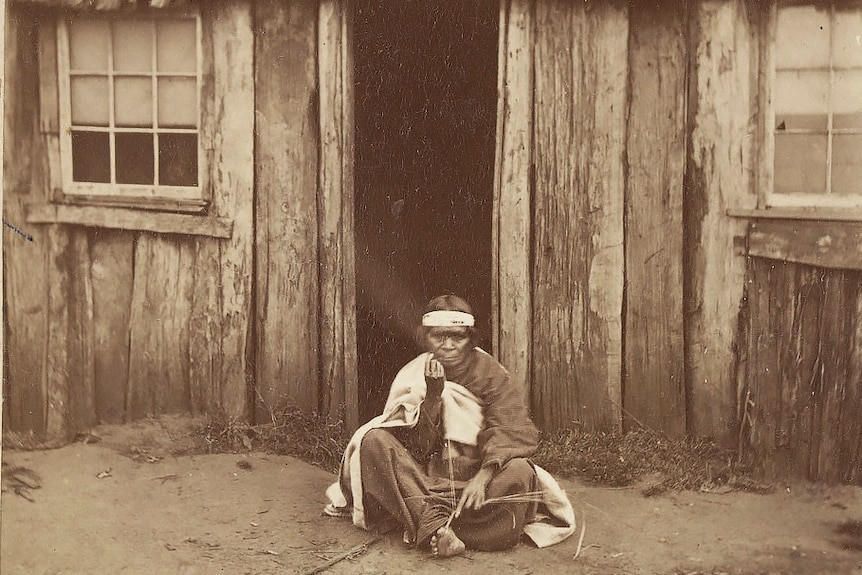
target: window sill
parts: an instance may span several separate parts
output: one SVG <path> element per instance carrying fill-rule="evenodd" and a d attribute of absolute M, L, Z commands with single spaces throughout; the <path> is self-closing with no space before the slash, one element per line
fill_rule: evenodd
<path fill-rule="evenodd" d="M 771 209 L 766 210 L 728 210 L 728 216 L 751 219 L 745 241 L 744 255 L 775 259 L 828 268 L 862 270 L 862 214 L 848 209 L 838 215 L 825 210 Z"/>
<path fill-rule="evenodd" d="M 726 213 L 731 217 L 754 219 L 815 221 L 856 222 L 862 222 L 862 210 L 847 208 L 820 208 L 773 207 L 761 209 L 728 209 Z"/>
<path fill-rule="evenodd" d="M 26 207 L 26 222 L 36 224 L 68 224 L 104 228 L 204 236 L 229 239 L 232 235 L 233 221 L 228 218 L 221 218 L 199 215 L 181 214 L 96 206 L 78 206 L 59 204 L 31 204 Z"/>

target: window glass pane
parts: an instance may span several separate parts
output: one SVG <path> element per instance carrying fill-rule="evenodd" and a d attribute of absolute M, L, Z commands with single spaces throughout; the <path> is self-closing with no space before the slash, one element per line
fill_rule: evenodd
<path fill-rule="evenodd" d="M 836 71 L 834 76 L 835 80 L 833 87 L 833 127 L 839 129 L 859 126 L 862 115 L 862 69 L 858 70 L 846 70 Z"/>
<path fill-rule="evenodd" d="M 102 132 L 87 132 L 73 131 L 71 135 L 73 180 L 77 182 L 87 182 L 110 183 L 110 160 L 109 137 L 108 133 Z"/>
<path fill-rule="evenodd" d="M 833 194 L 862 194 L 862 135 L 836 135 L 833 139 L 833 157 L 832 190 Z"/>
<path fill-rule="evenodd" d="M 150 77 L 117 77 L 115 81 L 115 123 L 119 126 L 130 126 L 137 127 L 144 126 L 151 127 L 153 123 L 152 110 L 153 106 L 152 91 L 152 81 Z"/>
<path fill-rule="evenodd" d="M 154 184 L 154 166 L 153 135 L 146 133 L 116 133 L 115 137 L 116 155 L 116 182 L 124 184 Z"/>
<path fill-rule="evenodd" d="M 802 130 L 817 131 L 822 133 L 826 133 L 828 122 L 828 116 L 825 114 L 814 114 L 804 115 L 806 114 L 790 115 L 786 114 L 782 115 L 776 114 L 775 123 L 775 128 L 776 132 L 788 130 Z"/>
<path fill-rule="evenodd" d="M 69 34 L 70 66 L 72 70 L 107 71 L 108 67 L 109 33 L 107 21 L 99 19 L 74 19 L 69 26 Z"/>
<path fill-rule="evenodd" d="M 158 118 L 159 126 L 166 127 L 188 127 L 193 128 L 197 126 L 197 86 L 195 78 L 161 77 L 158 81 L 158 93 L 159 97 L 158 110 Z"/>
<path fill-rule="evenodd" d="M 114 70 L 122 72 L 152 72 L 152 45 L 153 39 L 152 22 L 143 20 L 119 20 L 114 23 L 113 34 Z"/>
<path fill-rule="evenodd" d="M 777 115 L 826 114 L 828 110 L 827 106 L 830 82 L 828 70 L 821 71 L 780 71 L 776 73 L 775 100 L 775 111 Z M 824 121 L 824 129 L 826 125 Z"/>
<path fill-rule="evenodd" d="M 157 71 L 164 73 L 180 73 L 195 74 L 197 70 L 196 63 L 197 48 L 196 27 L 196 21 L 191 19 L 181 20 L 162 20 L 157 23 Z"/>
<path fill-rule="evenodd" d="M 161 185 L 186 186 L 196 186 L 198 178 L 197 151 L 198 151 L 197 134 L 183 134 L 159 133 L 159 172 Z"/>
<path fill-rule="evenodd" d="M 835 27 L 833 33 L 833 64 L 837 67 L 862 67 L 862 12 L 858 11 L 836 11 L 835 18 Z"/>
<path fill-rule="evenodd" d="M 819 8 L 812 6 L 794 6 L 782 8 L 778 12 L 776 33 L 775 54 L 776 68 L 828 67 L 830 40 L 829 33 L 830 29 L 828 8 Z"/>
<path fill-rule="evenodd" d="M 826 159 L 827 137 L 823 135 L 793 134 L 783 134 L 777 133 L 775 139 L 774 192 L 779 193 L 824 193 L 826 184 Z"/>
<path fill-rule="evenodd" d="M 75 76 L 70 79 L 71 97 L 71 121 L 75 125 L 107 126 L 109 122 L 108 97 L 108 83 L 106 77 L 81 76 Z"/>

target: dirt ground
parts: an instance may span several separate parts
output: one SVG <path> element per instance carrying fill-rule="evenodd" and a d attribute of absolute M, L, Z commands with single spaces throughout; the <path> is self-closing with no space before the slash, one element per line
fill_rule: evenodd
<path fill-rule="evenodd" d="M 396 532 L 374 541 L 373 535 L 352 527 L 349 521 L 322 516 L 323 492 L 334 476 L 294 458 L 262 454 L 181 455 L 189 446 L 189 420 L 176 419 L 94 429 L 98 442 L 79 442 L 57 449 L 42 451 L 3 450 L 4 491 L 0 503 L 0 570 L 4 575 L 75 574 L 308 574 L 344 552 L 358 550 L 323 572 L 334 574 L 424 574 L 449 573 L 538 575 L 543 573 L 684 575 L 862 574 L 862 489 L 848 486 L 781 485 L 771 494 L 684 492 L 644 498 L 639 488 L 599 488 L 561 479 L 586 529 L 578 558 L 578 534 L 555 547 L 539 550 L 526 543 L 503 553 L 470 552 L 464 557 L 442 560 L 404 546 Z M 13 468 L 28 468 L 37 474 L 24 479 L 37 488 L 13 490 Z M 365 549 L 356 546 L 375 541 Z"/>

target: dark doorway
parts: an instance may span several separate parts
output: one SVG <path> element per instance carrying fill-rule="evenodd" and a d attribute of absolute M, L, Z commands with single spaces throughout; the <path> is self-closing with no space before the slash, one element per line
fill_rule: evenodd
<path fill-rule="evenodd" d="M 425 303 L 435 295 L 454 292 L 472 303 L 481 330 L 488 334 L 491 305 L 491 219 L 495 149 L 498 27 L 499 7 L 497 0 L 474 0 L 454 3 L 443 0 L 361 0 L 353 2 L 354 14 L 356 147 L 355 152 L 357 308 L 357 325 L 360 417 L 363 422 L 381 411 L 390 382 L 401 366 L 418 353 L 412 334 Z"/>

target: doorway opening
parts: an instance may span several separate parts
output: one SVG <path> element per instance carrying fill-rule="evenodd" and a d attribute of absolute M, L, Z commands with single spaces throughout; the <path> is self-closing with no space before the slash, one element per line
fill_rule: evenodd
<path fill-rule="evenodd" d="M 381 412 L 392 378 L 418 351 L 413 333 L 424 305 L 434 296 L 451 292 L 462 296 L 473 305 L 478 327 L 486 336 L 481 343 L 490 352 L 490 329 L 492 249 L 491 244 L 497 96 L 498 0 L 451 3 L 445 0 L 359 0 L 354 3 L 355 203 L 357 300 L 357 339 L 360 422 Z"/>

